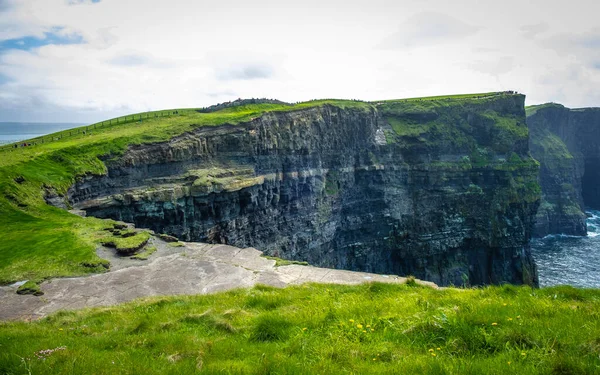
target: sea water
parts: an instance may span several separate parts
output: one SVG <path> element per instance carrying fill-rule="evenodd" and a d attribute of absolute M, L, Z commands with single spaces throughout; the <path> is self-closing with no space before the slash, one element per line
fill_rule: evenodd
<path fill-rule="evenodd" d="M 539 239 L 533 239 L 531 244 L 532 253 L 538 268 L 540 286 L 569 285 L 580 287 L 600 287 L 600 211 L 590 210 L 588 214 L 587 223 L 588 235 L 583 237 L 562 235 L 552 235 Z"/>
<path fill-rule="evenodd" d="M 71 123 L 31 123 L 9 122 L 0 122 L 0 144 L 11 143 L 31 139 L 56 132 L 84 125 L 83 124 Z"/>

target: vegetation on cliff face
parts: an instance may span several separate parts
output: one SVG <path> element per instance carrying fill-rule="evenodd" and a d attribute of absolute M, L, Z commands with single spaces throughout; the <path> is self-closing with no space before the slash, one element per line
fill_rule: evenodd
<path fill-rule="evenodd" d="M 542 187 L 542 201 L 536 216 L 536 226 L 534 234 L 541 237 L 550 234 L 561 233 L 573 235 L 585 235 L 586 229 L 582 192 L 582 177 L 584 173 L 585 157 L 582 148 L 572 144 L 567 146 L 566 139 L 574 140 L 581 137 L 576 134 L 582 131 L 569 123 L 569 116 L 570 110 L 559 104 L 548 103 L 526 108 L 530 133 L 529 143 L 532 156 L 540 162 L 540 183 Z M 595 140 L 593 135 L 588 135 L 583 136 Z"/>
<path fill-rule="evenodd" d="M 472 96 L 447 96 L 434 100 L 426 98 L 420 99 L 386 101 L 377 106 L 383 117 L 387 120 L 397 136 L 405 142 L 422 143 L 429 148 L 446 149 L 467 149 L 474 153 L 480 146 L 494 153 L 507 154 L 519 146 L 528 135 L 528 130 L 523 117 L 515 94 L 479 94 Z M 496 108 L 499 96 L 506 96 L 507 104 Z M 513 104 L 510 99 L 516 99 Z"/>
<path fill-rule="evenodd" d="M 301 110 L 326 105 L 357 111 L 382 111 L 400 135 L 407 128 L 408 134 L 428 132 L 427 142 L 433 142 L 437 145 L 455 144 L 459 147 L 468 142 L 476 152 L 474 140 L 463 135 L 470 130 L 455 113 L 461 106 L 474 106 L 492 103 L 500 97 L 510 98 L 515 95 L 504 93 L 481 94 L 412 99 L 371 103 L 357 101 L 319 100 L 291 105 L 277 102 L 265 102 L 227 107 L 206 113 L 193 109 L 169 110 L 169 117 L 154 117 L 150 114 L 130 116 L 141 120 L 125 123 L 103 122 L 75 130 L 64 131 L 51 135 L 52 141 L 31 140 L 32 146 L 14 148 L 12 144 L 0 148 L 0 222 L 5 236 L 0 244 L 0 284 L 27 279 L 37 281 L 51 277 L 78 275 L 106 270 L 107 263 L 95 254 L 94 249 L 106 235 L 104 221 L 92 218 L 81 218 L 46 204 L 43 196 L 62 195 L 81 176 L 106 173 L 105 160 L 117 159 L 131 145 L 166 141 L 174 137 L 201 127 L 244 123 L 270 112 Z M 512 134 L 522 137 L 520 124 L 509 119 L 496 119 L 494 110 L 481 114 L 480 125 L 494 133 L 507 134 L 506 140 L 495 146 L 511 151 Z M 247 186 L 248 180 L 218 175 L 198 175 L 196 188 L 203 189 L 234 185 L 231 189 Z M 328 193 L 334 195 L 338 192 L 333 176 L 328 181 Z M 433 119 L 432 112 L 441 113 L 439 118 Z M 401 143 L 396 136 L 391 136 L 391 141 Z"/>
<path fill-rule="evenodd" d="M 537 113 L 537 111 L 548 108 L 566 108 L 562 105 L 557 103 L 546 103 L 544 104 L 528 106 L 525 107 L 527 117 L 531 116 Z"/>
<path fill-rule="evenodd" d="M 141 300 L 119 306 L 71 312 L 61 312 L 37 322 L 0 323 L 0 373 L 32 373 L 36 374 L 81 373 L 109 374 L 128 373 L 161 374 L 165 373 L 296 374 L 335 374 L 340 373 L 383 374 L 414 373 L 431 374 L 590 374 L 600 372 L 600 291 L 561 287 L 537 289 L 509 286 L 464 290 L 453 289 L 437 290 L 415 285 L 373 284 L 354 286 L 310 284 L 282 289 L 261 286 L 207 296 L 163 297 Z"/>

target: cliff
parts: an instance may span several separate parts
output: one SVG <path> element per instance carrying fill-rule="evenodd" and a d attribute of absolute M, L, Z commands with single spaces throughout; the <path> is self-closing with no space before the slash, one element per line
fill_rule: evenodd
<path fill-rule="evenodd" d="M 165 141 L 130 146 L 123 154 L 103 157 L 107 173 L 82 176 L 68 191 L 68 205 L 87 211 L 88 215 L 132 222 L 137 226 L 171 234 L 185 240 L 229 244 L 240 247 L 255 247 L 270 255 L 306 261 L 317 266 L 414 276 L 443 285 L 474 285 L 505 282 L 537 284 L 537 273 L 528 246 L 539 202 L 538 163 L 529 156 L 527 128 L 525 124 L 524 96 L 510 93 L 488 95 L 393 101 L 343 106 L 325 103 L 303 108 L 266 112 L 235 125 L 197 127 Z"/>
<path fill-rule="evenodd" d="M 542 190 L 542 201 L 536 217 L 534 235 L 541 236 L 558 233 L 573 235 L 587 235 L 584 207 L 600 208 L 600 191 L 596 188 L 600 182 L 600 150 L 598 146 L 600 139 L 600 109 L 593 108 L 579 109 L 570 109 L 558 104 L 551 104 L 529 107 L 527 121 L 530 132 L 530 148 L 533 157 L 540 162 L 540 183 Z"/>

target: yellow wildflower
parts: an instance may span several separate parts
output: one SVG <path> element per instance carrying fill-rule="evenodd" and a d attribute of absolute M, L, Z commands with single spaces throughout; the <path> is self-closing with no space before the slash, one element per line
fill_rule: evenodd
<path fill-rule="evenodd" d="M 367 333 L 367 331 L 365 330 L 363 330 L 363 333 Z"/>
<path fill-rule="evenodd" d="M 506 363 L 508 363 L 509 366 L 511 363 L 510 361 Z"/>
<path fill-rule="evenodd" d="M 349 321 L 350 323 L 354 323 L 354 319 L 350 319 Z"/>
<path fill-rule="evenodd" d="M 507 303 L 504 303 L 503 306 L 507 306 Z"/>
<path fill-rule="evenodd" d="M 514 319 L 512 318 L 508 318 L 508 321 L 512 321 Z"/>
<path fill-rule="evenodd" d="M 371 328 L 371 325 L 366 325 L 366 328 Z"/>
<path fill-rule="evenodd" d="M 490 325 L 495 326 L 499 325 L 495 322 L 494 322 Z"/>
<path fill-rule="evenodd" d="M 526 356 L 526 353 L 524 352 L 521 353 L 522 356 Z"/>
<path fill-rule="evenodd" d="M 439 351 L 441 351 L 441 348 L 439 347 L 436 349 Z"/>
<path fill-rule="evenodd" d="M 357 326 L 355 326 L 359 329 L 362 329 L 363 327 L 363 325 L 361 324 L 357 324 Z"/>
<path fill-rule="evenodd" d="M 435 357 L 436 355 L 436 353 L 431 353 L 431 355 Z"/>
<path fill-rule="evenodd" d="M 434 352 L 434 349 L 432 348 L 428 350 L 430 351 L 428 352 Z"/>
<path fill-rule="evenodd" d="M 306 331 L 307 331 L 307 328 L 305 327 L 301 330 Z"/>

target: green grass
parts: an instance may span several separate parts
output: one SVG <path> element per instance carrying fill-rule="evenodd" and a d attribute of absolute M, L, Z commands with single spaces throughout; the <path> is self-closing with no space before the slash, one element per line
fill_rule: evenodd
<path fill-rule="evenodd" d="M 514 94 L 499 92 L 468 95 L 458 95 L 438 97 L 385 101 L 378 103 L 378 110 L 394 131 L 396 140 L 390 143 L 398 143 L 409 149 L 414 147 L 420 152 L 426 150 L 430 152 L 460 153 L 469 150 L 473 152 L 479 147 L 486 147 L 491 153 L 507 155 L 514 151 L 515 146 L 527 140 L 528 134 L 524 113 L 518 110 L 518 103 Z"/>
<path fill-rule="evenodd" d="M 376 101 L 376 103 L 384 103 L 406 101 L 419 101 L 432 100 L 437 101 L 449 99 L 455 100 L 468 99 L 483 99 L 500 96 L 501 95 L 508 95 L 503 92 L 488 92 L 486 93 L 480 93 L 458 94 L 444 95 L 424 97 L 418 97 L 401 99 L 397 99 Z"/>
<path fill-rule="evenodd" d="M 118 235 L 107 236 L 101 239 L 101 243 L 106 246 L 115 248 L 118 253 L 125 254 L 131 254 L 136 251 L 144 247 L 149 240 L 151 236 L 149 232 L 144 231 L 138 232 L 133 235 L 128 231 L 123 232 L 116 232 L 120 234 Z"/>
<path fill-rule="evenodd" d="M 277 289 L 263 286 L 206 296 L 162 297 L 138 301 L 115 307 L 59 313 L 37 322 L 0 323 L 0 373 L 14 374 L 30 372 L 34 374 L 80 373 L 109 374 L 131 373 L 160 374 L 222 373 L 231 374 L 588 374 L 600 372 L 600 291 L 559 287 L 537 290 L 526 287 L 507 286 L 468 290 L 436 290 L 419 286 L 375 284 L 357 286 L 321 285 L 313 284 Z"/>
<path fill-rule="evenodd" d="M 275 267 L 290 265 L 297 265 L 308 266 L 309 264 L 308 262 L 304 261 L 300 261 L 288 260 L 273 256 L 271 256 L 263 255 L 264 258 L 275 261 Z"/>
<path fill-rule="evenodd" d="M 528 106 L 525 107 L 527 117 L 534 115 L 538 110 L 546 108 L 566 108 L 562 105 L 557 103 L 544 103 L 544 104 Z"/>
<path fill-rule="evenodd" d="M 143 260 L 147 260 L 151 255 L 157 251 L 157 248 L 154 246 L 144 246 L 143 251 L 130 257 L 132 259 Z"/>
<path fill-rule="evenodd" d="M 536 125 L 531 125 L 531 138 L 530 140 L 532 152 L 539 161 L 543 162 L 546 168 L 553 170 L 572 167 L 573 160 L 573 156 L 569 151 L 566 145 L 560 137 L 544 127 Z"/>
<path fill-rule="evenodd" d="M 45 294 L 41 291 L 41 290 L 40 286 L 36 283 L 33 281 L 29 280 L 18 288 L 17 290 L 17 294 L 22 294 L 20 295 L 28 294 L 32 294 L 38 296 Z"/>

